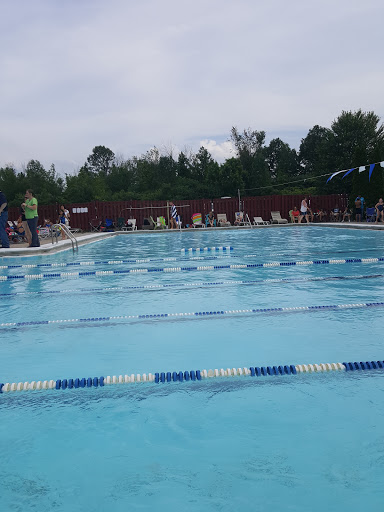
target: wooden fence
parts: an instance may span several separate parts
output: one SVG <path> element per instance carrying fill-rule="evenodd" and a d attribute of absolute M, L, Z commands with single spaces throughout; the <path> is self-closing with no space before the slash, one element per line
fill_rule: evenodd
<path fill-rule="evenodd" d="M 266 220 L 270 220 L 272 211 L 279 211 L 282 217 L 289 219 L 289 212 L 295 205 L 299 209 L 303 195 L 271 195 L 271 196 L 241 197 L 241 208 L 239 208 L 239 198 L 186 200 L 175 202 L 176 207 L 182 218 L 183 225 L 191 224 L 191 217 L 193 213 L 201 213 L 204 219 L 206 214 L 213 209 L 216 215 L 225 213 L 232 225 L 235 218 L 235 212 L 242 210 L 253 220 L 253 216 L 259 216 Z M 161 216 L 168 218 L 167 201 L 143 201 L 133 200 L 129 201 L 108 202 L 94 201 L 87 203 L 65 204 L 66 208 L 70 211 L 71 217 L 70 221 L 71 227 L 79 228 L 85 231 L 91 231 L 90 223 L 95 220 L 104 222 L 106 217 L 111 218 L 116 222 L 118 218 L 136 218 L 139 230 L 143 224 L 144 218 L 152 216 L 156 221 L 156 217 Z M 323 196 L 310 196 L 309 201 L 312 209 L 322 208 L 328 212 L 336 206 L 343 209 L 348 205 L 348 196 L 343 193 Z M 47 218 L 55 222 L 58 217 L 59 205 L 39 205 L 39 225 Z M 19 208 L 10 207 L 9 212 L 9 219 L 16 220 L 19 215 Z"/>

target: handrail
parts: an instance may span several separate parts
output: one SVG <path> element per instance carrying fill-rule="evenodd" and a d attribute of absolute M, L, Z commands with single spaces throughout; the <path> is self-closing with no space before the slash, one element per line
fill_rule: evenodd
<path fill-rule="evenodd" d="M 65 224 L 53 224 L 51 227 L 51 231 L 52 243 L 54 243 L 53 240 L 54 233 L 56 237 L 56 243 L 58 242 L 57 239 L 57 234 L 58 230 L 62 230 L 67 236 L 70 240 L 72 244 L 72 246 L 73 252 L 78 251 L 78 243 L 76 238 L 73 234 Z"/>

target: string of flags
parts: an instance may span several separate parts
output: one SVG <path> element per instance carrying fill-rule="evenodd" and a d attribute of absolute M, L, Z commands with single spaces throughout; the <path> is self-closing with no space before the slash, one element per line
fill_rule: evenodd
<path fill-rule="evenodd" d="M 384 161 L 380 161 L 382 162 L 378 162 L 357 167 L 352 168 L 348 170 L 343 169 L 345 170 L 338 171 L 334 173 L 328 178 L 326 183 L 327 183 L 331 180 L 337 175 L 342 173 L 346 173 L 342 176 L 342 180 L 343 179 L 348 175 L 354 171 L 358 169 L 360 174 L 361 173 L 367 170 L 367 167 L 369 167 L 369 181 L 370 181 L 373 170 L 375 166 L 376 165 L 380 164 L 381 167 L 384 168 Z"/>

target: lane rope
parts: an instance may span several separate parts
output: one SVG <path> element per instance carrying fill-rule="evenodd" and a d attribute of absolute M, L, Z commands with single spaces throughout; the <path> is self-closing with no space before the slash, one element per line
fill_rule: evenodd
<path fill-rule="evenodd" d="M 4 265 L 0 266 L 0 270 L 13 269 L 51 268 L 80 267 L 103 265 L 112 265 L 133 264 L 184 261 L 202 261 L 217 260 L 225 258 L 241 259 L 260 258 L 260 255 L 256 254 L 242 255 L 234 255 L 229 253 L 234 249 L 231 247 L 227 247 L 227 252 L 219 256 L 192 256 L 187 258 L 182 256 L 178 257 L 154 258 L 145 258 L 125 260 L 88 261 L 53 263 L 30 264 Z M 275 256 L 284 256 L 288 257 L 291 255 L 284 253 L 274 253 Z M 208 249 L 222 249 L 213 247 Z M 198 249 L 194 249 L 193 252 L 198 252 Z M 339 251 L 340 254 L 346 251 Z M 191 249 L 185 250 L 183 251 L 191 251 Z"/>
<path fill-rule="evenodd" d="M 161 268 L 155 267 L 140 268 L 123 270 L 92 271 L 84 272 L 55 273 L 47 274 L 20 274 L 8 276 L 0 276 L 0 281 L 15 280 L 21 279 L 32 280 L 52 279 L 61 278 L 79 278 L 93 276 L 97 277 L 126 274 L 153 273 L 157 272 L 162 273 L 172 273 L 196 271 L 206 271 L 231 270 L 258 268 L 286 267 L 293 266 L 328 265 L 339 264 L 368 263 L 373 263 L 384 262 L 384 257 L 379 258 L 361 258 L 330 260 L 295 261 L 291 262 L 277 262 L 246 264 L 216 265 L 210 265 L 198 267 L 165 267 Z"/>
<path fill-rule="evenodd" d="M 354 362 L 332 363 L 269 366 L 236 368 L 182 371 L 174 371 L 124 375 L 116 376 L 60 379 L 28 382 L 0 383 L 0 393 L 19 391 L 30 391 L 51 390 L 80 389 L 110 385 L 115 385 L 152 382 L 156 383 L 192 381 L 201 381 L 206 379 L 240 377 L 281 377 L 287 375 L 296 375 L 302 373 L 312 375 L 321 373 L 326 374 L 339 371 L 344 372 L 374 370 L 382 370 L 384 366 L 384 361 L 370 361 L 365 362 Z"/>
<path fill-rule="evenodd" d="M 182 254 L 185 254 L 189 252 L 197 252 L 222 251 L 227 254 L 219 256 L 199 256 L 186 258 L 180 257 L 152 258 L 147 258 L 124 260 L 93 261 L 68 262 L 56 263 L 28 264 L 12 265 L 6 265 L 0 266 L 0 269 L 38 268 L 62 267 L 79 266 L 113 265 L 155 262 L 168 262 L 182 260 L 188 261 L 191 260 L 215 260 L 220 259 L 224 256 L 229 256 L 230 251 L 233 251 L 233 247 L 212 247 L 200 249 L 181 249 Z"/>
<path fill-rule="evenodd" d="M 66 319 L 44 320 L 17 322 L 0 323 L 0 328 L 20 327 L 41 325 L 62 324 L 92 323 L 128 320 L 178 319 L 183 318 L 214 318 L 226 316 L 231 316 L 251 314 L 280 313 L 307 312 L 331 310 L 333 311 L 349 309 L 357 309 L 375 307 L 384 307 L 384 302 L 373 302 L 371 303 L 361 303 L 347 304 L 325 305 L 304 306 L 288 307 L 262 308 L 227 310 L 208 311 L 192 312 L 168 313 L 110 316 Z"/>
<path fill-rule="evenodd" d="M 370 275 L 338 276 L 315 277 L 295 278 L 275 278 L 269 279 L 239 280 L 208 282 L 176 283 L 149 285 L 112 287 L 84 288 L 64 290 L 28 291 L 0 293 L 0 298 L 9 298 L 14 296 L 33 295 L 39 295 L 48 294 L 50 295 L 61 294 L 85 293 L 119 291 L 132 292 L 146 290 L 155 291 L 170 288 L 196 288 L 213 287 L 237 285 L 255 285 L 262 284 L 287 283 L 326 281 L 351 280 L 379 278 L 383 278 L 384 274 L 374 274 Z"/>

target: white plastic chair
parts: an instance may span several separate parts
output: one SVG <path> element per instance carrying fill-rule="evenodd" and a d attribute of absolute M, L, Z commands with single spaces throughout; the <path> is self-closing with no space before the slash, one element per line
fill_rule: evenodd
<path fill-rule="evenodd" d="M 262 219 L 262 217 L 254 217 L 253 220 L 254 220 L 253 224 L 256 225 L 268 225 L 269 223 L 269 222 Z"/>
<path fill-rule="evenodd" d="M 288 220 L 281 217 L 280 212 L 278 211 L 271 211 L 271 223 L 284 224 L 288 223 Z"/>

